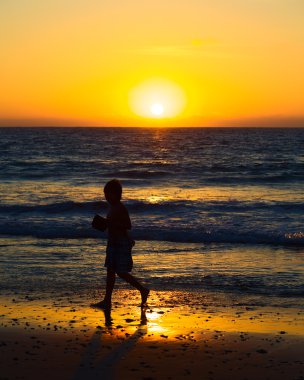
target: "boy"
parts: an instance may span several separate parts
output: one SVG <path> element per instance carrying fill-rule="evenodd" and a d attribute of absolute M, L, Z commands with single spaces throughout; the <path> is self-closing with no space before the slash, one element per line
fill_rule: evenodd
<path fill-rule="evenodd" d="M 106 252 L 105 267 L 107 267 L 106 292 L 105 296 L 103 300 L 90 306 L 106 309 L 111 307 L 111 298 L 115 282 L 115 278 L 116 274 L 140 291 L 141 295 L 141 306 L 145 306 L 150 290 L 144 287 L 129 273 L 132 269 L 133 263 L 131 251 L 135 243 L 130 237 L 127 231 L 131 229 L 131 223 L 128 211 L 121 201 L 122 191 L 122 186 L 118 180 L 114 179 L 106 184 L 104 188 L 105 197 L 110 206 L 106 219 L 98 217 L 99 221 L 96 224 L 95 217 L 92 224 L 95 229 L 108 229 L 108 239 Z"/>

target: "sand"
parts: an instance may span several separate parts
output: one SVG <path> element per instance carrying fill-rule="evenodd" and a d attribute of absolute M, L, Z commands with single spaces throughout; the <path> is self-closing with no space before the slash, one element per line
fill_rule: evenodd
<path fill-rule="evenodd" d="M 0 316 L 0 379 L 146 379 L 253 379 L 304 379 L 304 323 L 303 312 L 296 309 L 284 308 L 251 307 L 239 305 L 221 307 L 209 304 L 199 305 L 184 300 L 192 294 L 168 292 L 152 292 L 148 307 L 142 310 L 139 306 L 139 299 L 137 293 L 127 290 L 117 290 L 111 313 L 107 313 L 89 307 L 90 303 L 98 300 L 86 296 L 66 295 L 36 296 L 10 295 L 1 297 Z"/>

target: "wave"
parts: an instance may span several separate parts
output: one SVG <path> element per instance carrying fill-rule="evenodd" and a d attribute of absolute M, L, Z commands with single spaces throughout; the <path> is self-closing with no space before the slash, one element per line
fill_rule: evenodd
<path fill-rule="evenodd" d="M 51 214 L 55 213 L 62 214 L 66 212 L 89 211 L 99 211 L 102 207 L 106 208 L 106 202 L 102 201 L 90 202 L 78 202 L 68 201 L 66 202 L 62 202 L 47 204 L 38 204 L 30 205 L 32 204 L 6 205 L 0 205 L 0 212 L 5 213 L 26 213 L 30 212 L 47 213 L 45 214 L 51 213 Z"/>
<path fill-rule="evenodd" d="M 220 229 L 216 229 L 212 231 L 202 231 L 202 229 L 185 229 L 165 230 L 162 228 L 152 228 L 148 231 L 145 229 L 137 229 L 134 234 L 138 239 L 145 240 L 153 240 L 168 241 L 186 243 L 220 243 L 252 245 L 260 244 L 271 245 L 279 245 L 304 247 L 304 233 L 300 231 L 293 233 L 272 233 L 254 230 L 247 232 L 243 232 L 234 228 Z"/>
<path fill-rule="evenodd" d="M 136 240 L 157 241 L 165 241 L 181 243 L 201 243 L 203 244 L 216 243 L 254 245 L 262 244 L 276 246 L 285 246 L 304 247 L 304 232 L 300 231 L 291 233 L 287 232 L 269 232 L 260 230 L 242 231 L 236 228 L 221 228 L 210 231 L 204 231 L 203 228 L 172 228 L 149 226 L 149 228 L 133 228 L 132 235 Z M 14 220 L 1 226 L 1 235 L 6 236 L 31 236 L 39 238 L 54 239 L 71 239 L 106 238 L 106 234 L 92 229 L 90 220 L 84 225 L 72 220 L 61 221 L 57 223 L 47 220 L 43 221 L 19 222 Z"/>
<path fill-rule="evenodd" d="M 274 175 L 276 174 L 270 175 L 265 174 L 257 175 L 233 175 L 233 173 L 229 176 L 219 176 L 221 175 L 207 176 L 202 178 L 200 182 L 217 185 L 229 184 L 232 185 L 243 185 L 248 184 L 253 185 L 270 184 L 268 183 L 280 184 L 303 183 L 304 177 L 301 173 L 297 174 L 293 174 L 285 173 Z"/>
<path fill-rule="evenodd" d="M 126 204 L 132 216 L 135 228 L 133 237 L 143 240 L 204 243 L 229 243 L 304 246 L 304 233 L 301 229 L 300 221 L 303 216 L 304 208 L 304 203 L 300 202 L 280 201 L 275 202 L 230 200 L 224 201 L 197 201 L 185 200 L 163 201 L 152 203 L 136 200 L 128 200 Z M 102 236 L 91 228 L 91 220 L 94 214 L 105 214 L 107 207 L 106 202 L 102 201 L 78 202 L 68 201 L 45 204 L 0 204 L 0 233 L 4 235 L 29 236 L 34 236 L 42 238 L 95 238 Z M 284 226 L 282 222 L 282 214 L 289 218 L 288 226 Z"/>
<path fill-rule="evenodd" d="M 166 176 L 170 176 L 172 174 L 168 171 L 162 170 L 151 170 L 145 169 L 147 170 L 126 170 L 114 171 L 106 172 L 105 171 L 104 176 L 110 178 L 154 178 Z"/>
<path fill-rule="evenodd" d="M 154 185 L 156 179 L 164 186 L 168 185 L 171 180 L 173 184 L 178 183 L 185 183 L 190 184 L 227 186 L 228 185 L 249 185 L 254 186 L 274 184 L 277 185 L 292 185 L 297 184 L 302 185 L 304 181 L 304 177 L 302 172 L 292 174 L 288 173 L 266 175 L 268 174 L 255 175 L 230 172 L 228 176 L 223 173 L 210 173 L 202 171 L 195 172 L 195 170 L 189 171 L 181 171 L 180 168 L 174 168 L 170 171 L 154 170 L 140 170 L 110 171 L 100 170 L 98 166 L 90 165 L 85 166 L 77 165 L 77 167 L 65 166 L 47 165 L 44 167 L 18 168 L 1 170 L 0 175 L 0 180 L 21 181 L 27 180 L 36 181 L 44 179 L 51 181 L 64 181 L 68 180 L 73 183 L 81 180 L 85 183 L 89 181 L 96 181 L 96 178 L 103 178 L 106 180 L 113 178 L 120 178 L 125 184 L 132 185 L 137 184 L 150 185 Z"/>
<path fill-rule="evenodd" d="M 213 211 L 225 213 L 226 212 L 239 212 L 264 210 L 268 212 L 277 212 L 281 211 L 300 212 L 304 212 L 304 202 L 298 202 L 281 201 L 275 202 L 258 202 L 233 200 L 221 201 L 202 201 L 179 200 L 175 201 L 161 201 L 152 203 L 143 201 L 130 201 L 124 202 L 132 213 L 151 212 L 160 212 L 164 213 L 176 210 L 192 211 L 193 210 L 214 212 Z M 0 204 L 0 212 L 5 214 L 16 213 L 24 213 L 33 212 L 51 214 L 57 213 L 61 214 L 72 212 L 104 212 L 108 204 L 104 201 L 77 202 L 71 201 L 65 202 L 58 202 L 47 204 Z"/>

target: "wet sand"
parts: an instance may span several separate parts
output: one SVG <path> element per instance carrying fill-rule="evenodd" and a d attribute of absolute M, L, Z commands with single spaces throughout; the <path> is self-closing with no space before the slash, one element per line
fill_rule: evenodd
<path fill-rule="evenodd" d="M 139 308 L 139 296 L 133 291 L 117 290 L 110 314 L 89 307 L 91 302 L 97 301 L 96 297 L 76 296 L 68 295 L 47 297 L 43 295 L 9 295 L 1 297 L 0 316 L 0 360 L 1 370 L 0 379 L 119 379 L 182 379 L 186 378 L 201 379 L 292 379 L 297 380 L 304 379 L 304 323 L 303 312 L 295 309 L 283 308 L 250 307 L 239 305 L 221 307 L 210 304 L 197 304 L 191 302 L 192 294 L 184 292 L 152 292 L 148 307 L 144 309 Z"/>

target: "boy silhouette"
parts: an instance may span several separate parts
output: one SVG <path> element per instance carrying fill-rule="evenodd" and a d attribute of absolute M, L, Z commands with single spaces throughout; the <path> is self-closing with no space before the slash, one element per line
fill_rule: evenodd
<path fill-rule="evenodd" d="M 145 306 L 150 290 L 142 286 L 129 272 L 132 272 L 133 263 L 131 251 L 135 243 L 130 237 L 128 231 L 132 228 L 128 210 L 121 201 L 122 193 L 122 187 L 120 183 L 117 179 L 113 179 L 106 184 L 104 188 L 105 197 L 110 206 L 106 219 L 99 216 L 93 219 L 92 227 L 103 230 L 107 229 L 108 233 L 108 239 L 106 251 L 105 267 L 107 267 L 106 292 L 103 300 L 90 306 L 106 309 L 111 307 L 111 298 L 115 283 L 116 274 L 141 292 L 141 306 Z"/>

